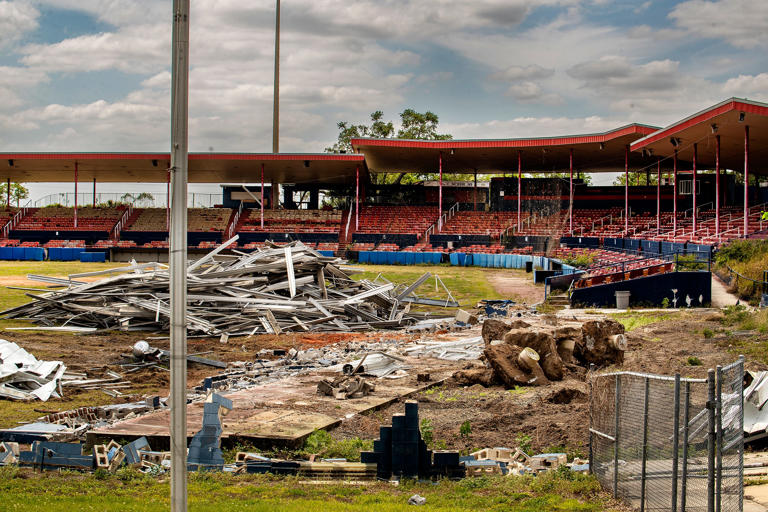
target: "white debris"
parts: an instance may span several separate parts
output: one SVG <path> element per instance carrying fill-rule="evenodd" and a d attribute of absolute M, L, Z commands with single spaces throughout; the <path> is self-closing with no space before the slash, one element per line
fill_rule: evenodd
<path fill-rule="evenodd" d="M 426 502 L 426 498 L 423 497 L 417 494 L 415 494 L 409 498 L 408 503 L 410 505 L 424 505 Z"/>
<path fill-rule="evenodd" d="M 18 400 L 30 400 L 36 398 L 46 402 L 51 396 L 58 398 L 61 384 L 61 378 L 67 367 L 60 361 L 39 361 L 31 354 L 14 343 L 0 339 L 0 397 Z"/>
<path fill-rule="evenodd" d="M 454 361 L 463 360 L 475 360 L 479 358 L 485 348 L 482 337 L 473 337 L 471 338 L 449 342 L 431 341 L 415 343 L 405 348 L 405 354 L 409 356 L 418 357 L 428 357 Z"/>

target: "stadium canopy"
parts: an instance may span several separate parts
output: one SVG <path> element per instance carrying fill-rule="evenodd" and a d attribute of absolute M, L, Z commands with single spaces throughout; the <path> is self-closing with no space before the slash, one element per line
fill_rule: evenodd
<path fill-rule="evenodd" d="M 189 153 L 189 183 L 259 183 L 261 179 L 261 169 L 263 164 L 265 182 L 300 184 L 307 183 L 349 184 L 355 183 L 357 171 L 365 172 L 363 155 L 345 154 L 268 154 L 246 153 Z M 72 182 L 77 172 L 77 179 L 82 181 L 115 182 L 166 182 L 170 158 L 168 153 L 15 153 L 0 153 L 0 177 L 19 182 Z"/>
<path fill-rule="evenodd" d="M 644 153 L 653 160 L 659 157 L 667 159 L 673 158 L 676 149 L 680 160 L 693 162 L 694 145 L 696 145 L 697 168 L 702 169 L 715 169 L 718 137 L 720 144 L 720 168 L 743 172 L 745 165 L 745 131 L 748 130 L 749 139 L 752 143 L 749 149 L 749 172 L 760 174 L 768 173 L 768 149 L 763 142 L 768 138 L 768 104 L 737 98 L 730 98 L 668 126 L 632 143 L 631 151 Z"/>
<path fill-rule="evenodd" d="M 443 173 L 502 173 L 518 170 L 518 154 L 523 172 L 561 172 L 569 169 L 571 149 L 574 156 L 574 166 L 581 171 L 596 172 L 615 172 L 624 170 L 626 152 L 631 143 L 656 131 L 658 127 L 639 124 L 630 124 L 604 133 L 538 138 L 460 140 L 421 140 L 356 138 L 351 141 L 355 152 L 365 154 L 368 170 L 373 173 L 404 172 L 430 173 L 438 172 L 441 159 Z M 642 167 L 645 163 L 641 155 L 630 154 L 629 168 Z"/>

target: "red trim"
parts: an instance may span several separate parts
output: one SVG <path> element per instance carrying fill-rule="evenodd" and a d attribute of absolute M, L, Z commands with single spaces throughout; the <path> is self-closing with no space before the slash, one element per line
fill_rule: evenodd
<path fill-rule="evenodd" d="M 280 161 L 349 161 L 360 162 L 364 161 L 364 156 L 356 154 L 265 154 L 243 153 L 189 153 L 189 160 L 213 160 Z M 0 153 L 0 159 L 29 160 L 161 160 L 169 160 L 170 156 L 168 153 Z"/>
<path fill-rule="evenodd" d="M 706 122 L 717 116 L 736 110 L 742 111 L 747 113 L 768 116 L 768 107 L 741 102 L 733 100 L 722 105 L 713 107 L 680 123 L 658 131 L 653 135 L 632 143 L 631 148 L 634 151 L 641 149 L 653 143 L 682 131 L 695 125 Z"/>
<path fill-rule="evenodd" d="M 549 146 L 557 146 L 606 142 L 626 135 L 637 134 L 646 135 L 656 132 L 656 128 L 634 124 L 622 128 L 600 134 L 542 138 L 520 139 L 470 140 L 426 140 L 380 139 L 366 139 L 360 138 L 351 140 L 352 145 L 364 147 L 369 146 L 386 147 L 436 149 L 453 149 L 510 148 L 519 148 Z"/>

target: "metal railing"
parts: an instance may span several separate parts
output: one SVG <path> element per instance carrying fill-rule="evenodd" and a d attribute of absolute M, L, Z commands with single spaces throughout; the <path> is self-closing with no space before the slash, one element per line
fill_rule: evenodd
<path fill-rule="evenodd" d="M 133 204 L 139 208 L 168 208 L 168 199 L 166 193 L 129 192 L 127 193 L 96 193 L 95 198 L 95 205 Z M 37 208 L 56 205 L 60 205 L 64 207 L 73 207 L 75 203 L 75 194 L 71 192 L 61 192 L 63 193 L 50 194 L 34 201 L 30 206 Z M 210 208 L 222 203 L 222 194 L 201 193 L 191 192 L 187 194 L 188 208 Z M 77 203 L 79 207 L 89 207 L 94 205 L 94 193 L 77 193 Z"/>
<path fill-rule="evenodd" d="M 120 238 L 120 234 L 123 228 L 126 224 L 134 209 L 132 204 L 128 204 L 128 206 L 123 213 L 120 219 L 116 224 L 113 229 L 111 235 L 111 240 L 118 241 Z"/>
<path fill-rule="evenodd" d="M 4 238 L 8 238 L 11 230 L 17 225 L 21 222 L 28 212 L 30 208 L 31 201 L 24 206 L 20 208 L 6 224 L 5 224 L 0 231 L 0 237 Z"/>
<path fill-rule="evenodd" d="M 457 202 L 452 206 L 438 218 L 437 223 L 437 231 L 440 232 L 447 221 L 451 219 L 459 210 L 460 204 Z"/>
<path fill-rule="evenodd" d="M 238 208 L 236 212 L 233 216 L 229 225 L 226 231 L 226 239 L 232 238 L 240 217 L 244 208 L 244 203 L 241 201 Z"/>

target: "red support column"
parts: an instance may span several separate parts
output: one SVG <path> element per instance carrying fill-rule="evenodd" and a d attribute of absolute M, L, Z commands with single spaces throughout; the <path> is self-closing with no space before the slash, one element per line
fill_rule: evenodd
<path fill-rule="evenodd" d="M 715 139 L 716 143 L 716 162 L 715 199 L 715 208 L 716 212 L 715 225 L 715 233 L 719 240 L 720 230 L 720 136 L 716 135 Z"/>
<path fill-rule="evenodd" d="M 6 206 L 9 210 L 10 208 L 11 186 L 11 180 L 9 176 L 7 179 L 7 190 L 6 188 L 7 196 L 7 201 Z"/>
<path fill-rule="evenodd" d="M 261 169 L 261 192 L 260 215 L 260 227 L 263 231 L 264 227 L 264 205 L 265 197 L 264 174 L 264 170 L 265 166 L 262 162 Z"/>
<path fill-rule="evenodd" d="M 93 178 L 93 207 L 95 208 L 97 203 L 96 202 L 96 178 Z"/>
<path fill-rule="evenodd" d="M 661 159 L 659 158 L 657 165 L 657 235 L 660 231 L 660 217 L 661 219 L 660 210 L 660 194 L 661 172 Z"/>
<path fill-rule="evenodd" d="M 517 231 L 519 232 L 521 229 L 521 171 L 522 167 L 521 162 L 521 152 L 522 151 L 518 150 L 518 174 L 517 207 Z"/>
<path fill-rule="evenodd" d="M 359 206 L 360 190 L 360 186 L 359 165 L 356 168 L 356 193 L 355 216 L 355 230 L 357 231 L 359 228 Z"/>
<path fill-rule="evenodd" d="M 473 200 L 473 211 L 477 211 L 477 207 L 476 209 L 477 203 L 477 171 L 475 168 L 474 177 Z"/>
<path fill-rule="evenodd" d="M 749 126 L 745 124 L 744 156 L 744 231 L 743 235 L 746 239 L 748 232 L 748 218 L 749 214 L 748 197 L 748 177 L 749 167 L 748 163 L 749 145 Z"/>
<path fill-rule="evenodd" d="M 693 145 L 693 153 L 692 186 L 692 215 L 693 219 L 692 228 L 692 232 L 695 233 L 697 225 L 697 200 L 696 196 L 697 160 L 697 145 L 695 142 Z"/>
<path fill-rule="evenodd" d="M 676 236 L 677 222 L 677 207 L 678 185 L 678 171 L 677 167 L 678 161 L 678 153 L 676 149 L 674 150 L 673 167 L 673 236 Z"/>
<path fill-rule="evenodd" d="M 78 162 L 76 161 L 74 165 L 74 224 L 74 228 L 78 228 L 78 218 L 77 214 L 78 206 Z"/>
<path fill-rule="evenodd" d="M 442 183 L 443 179 L 442 164 L 442 152 L 439 152 L 439 205 L 438 228 L 438 232 L 442 230 Z"/>
<path fill-rule="evenodd" d="M 574 197 L 573 188 L 573 150 L 571 147 L 569 150 L 569 226 L 570 236 L 573 236 L 573 201 Z"/>
<path fill-rule="evenodd" d="M 628 172 L 629 146 L 625 146 L 625 208 L 624 212 L 625 218 L 625 236 L 628 235 L 629 221 L 629 215 L 628 192 L 628 180 L 629 182 Z"/>

